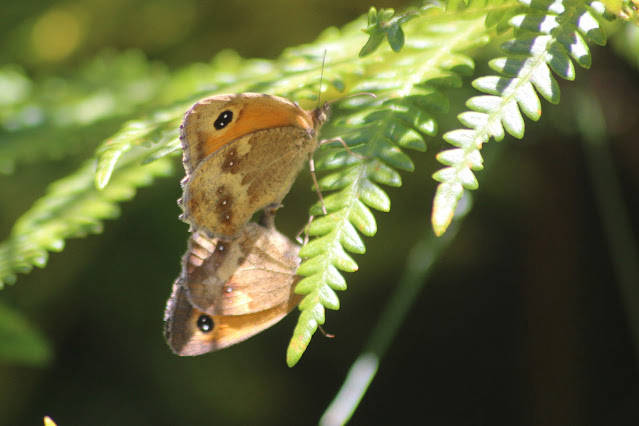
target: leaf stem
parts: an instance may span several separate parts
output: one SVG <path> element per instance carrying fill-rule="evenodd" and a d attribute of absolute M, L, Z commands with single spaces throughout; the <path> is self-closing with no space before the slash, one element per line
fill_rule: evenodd
<path fill-rule="evenodd" d="M 466 192 L 458 206 L 453 224 L 448 232 L 441 237 L 436 237 L 431 230 L 426 231 L 423 237 L 414 245 L 409 254 L 401 279 L 395 292 L 386 306 L 370 336 L 365 348 L 352 365 L 340 389 L 321 417 L 319 424 L 323 426 L 341 425 L 347 422 L 351 418 L 376 374 L 381 360 L 425 284 L 435 262 L 453 240 L 458 231 L 461 220 L 471 208 L 470 195 Z"/>

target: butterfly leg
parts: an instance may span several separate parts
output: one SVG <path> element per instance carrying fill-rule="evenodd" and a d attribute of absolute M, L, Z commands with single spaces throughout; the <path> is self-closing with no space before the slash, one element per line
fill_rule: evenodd
<path fill-rule="evenodd" d="M 331 333 L 326 332 L 321 325 L 318 325 L 318 327 L 321 332 L 324 336 L 325 337 L 331 339 L 335 337 L 335 335 Z"/>
<path fill-rule="evenodd" d="M 312 157 L 312 155 L 309 160 L 309 169 L 313 180 L 314 186 L 318 194 L 320 202 L 322 206 L 322 211 L 325 216 L 327 212 L 327 211 L 325 206 L 323 197 L 318 183 L 316 174 L 314 161 Z"/>
<path fill-rule="evenodd" d="M 319 142 L 319 146 L 326 144 L 334 142 L 339 142 L 344 148 L 348 153 L 357 158 L 360 160 L 364 160 L 368 158 L 358 153 L 353 152 L 343 139 L 340 137 L 336 137 L 334 138 L 326 139 Z"/>
<path fill-rule="evenodd" d="M 260 220 L 260 224 L 268 228 L 275 228 L 274 220 L 275 214 L 284 204 L 278 203 L 274 203 L 267 206 L 263 209 L 263 214 Z"/>
<path fill-rule="evenodd" d="M 313 215 L 310 215 L 307 224 L 296 234 L 295 239 L 299 244 L 305 245 L 308 241 L 309 240 L 308 227 L 311 223 L 313 221 L 314 217 Z M 302 233 L 304 233 L 304 239 L 300 238 Z"/>

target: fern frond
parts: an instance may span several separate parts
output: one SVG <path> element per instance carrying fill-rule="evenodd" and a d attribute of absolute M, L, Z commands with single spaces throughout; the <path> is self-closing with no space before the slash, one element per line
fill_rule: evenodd
<path fill-rule="evenodd" d="M 362 71 L 365 75 L 348 92 L 355 93 L 363 91 L 376 93 L 375 101 L 362 97 L 341 103 L 344 109 L 335 113 L 336 118 L 327 124 L 323 136 L 340 136 L 353 153 L 327 146 L 321 147 L 316 156 L 317 170 L 333 170 L 319 181 L 321 191 L 336 191 L 324 198 L 327 215 L 314 219 L 307 228 L 308 235 L 313 238 L 299 251 L 303 261 L 297 273 L 305 277 L 296 288 L 296 293 L 305 295 L 299 307 L 301 312 L 287 351 L 287 363 L 290 367 L 298 362 L 318 327 L 325 322 L 325 309 L 339 309 L 339 301 L 335 290 L 346 290 L 346 281 L 340 272 L 353 272 L 359 267 L 348 253 L 363 254 L 366 248 L 359 234 L 372 237 L 378 229 L 371 208 L 386 212 L 390 210 L 390 198 L 379 185 L 402 186 L 399 171 L 413 171 L 415 167 L 410 157 L 402 149 L 426 150 L 425 137 L 434 135 L 438 129 L 434 114 L 447 110 L 449 100 L 439 89 L 443 87 L 453 87 L 461 84 L 461 74 L 469 72 L 473 67 L 472 60 L 457 52 L 485 43 L 483 20 L 474 16 L 460 16 L 459 20 L 441 26 L 437 19 L 442 10 L 434 9 L 423 10 L 423 14 L 404 26 L 406 33 L 406 44 L 399 55 L 390 49 L 383 49 L 382 59 L 363 64 Z M 323 211 L 318 203 L 311 210 L 311 214 L 318 215 Z"/>
<path fill-rule="evenodd" d="M 112 137 L 106 140 L 97 150 L 98 159 L 95 174 L 95 186 L 99 189 L 104 189 L 109 183 L 115 169 L 130 160 L 125 154 L 131 152 L 131 157 L 141 157 L 141 163 L 146 164 L 180 150 L 178 131 L 181 114 L 186 106 L 181 104 L 176 107 L 162 110 L 143 120 L 136 120 L 126 123 L 122 129 Z"/>
<path fill-rule="evenodd" d="M 447 167 L 434 175 L 440 181 L 434 203 L 433 226 L 440 235 L 445 230 L 463 190 L 478 187 L 474 171 L 482 169 L 481 145 L 491 138 L 502 139 L 506 133 L 522 138 L 525 126 L 521 113 L 536 121 L 542 111 L 537 92 L 551 102 L 558 102 L 559 90 L 550 70 L 566 79 L 574 79 L 574 62 L 585 68 L 591 64 L 586 40 L 602 43 L 606 41 L 591 8 L 577 1 L 540 1 L 516 3 L 511 0 L 450 1 L 446 10 L 432 5 L 398 15 L 388 11 L 372 11 L 367 26 L 365 16 L 340 30 L 330 27 L 313 44 L 287 49 L 277 61 L 246 60 L 229 51 L 218 54 L 210 64 L 194 64 L 160 81 L 144 103 L 130 103 L 122 116 L 105 114 L 88 123 L 106 122 L 109 117 L 120 122 L 112 137 L 91 139 L 98 147 L 93 157 L 79 171 L 55 184 L 16 225 L 9 239 L 0 245 L 0 283 L 14 281 L 16 273 L 46 264 L 48 252 L 62 250 L 65 239 L 101 231 L 102 220 L 117 216 L 117 202 L 130 198 L 138 187 L 149 183 L 154 177 L 168 173 L 171 165 L 166 157 L 179 151 L 177 131 L 184 112 L 196 98 L 222 93 L 256 91 L 284 96 L 302 103 L 308 109 L 316 103 L 324 51 L 327 57 L 321 96 L 326 101 L 337 101 L 346 94 L 373 92 L 377 98 L 357 97 L 341 102 L 322 131 L 323 138 L 341 137 L 353 153 L 334 145 L 322 145 L 316 155 L 321 190 L 327 192 L 324 202 L 328 215 L 315 218 L 307 227 L 311 240 L 300 251 L 303 261 L 297 273 L 304 276 L 295 290 L 305 296 L 300 306 L 300 317 L 287 352 L 287 363 L 292 366 L 300 359 L 317 327 L 325 321 L 325 309 L 338 309 L 340 304 L 336 291 L 347 289 L 342 272 L 353 272 L 359 267 L 351 255 L 366 252 L 362 236 L 373 236 L 378 228 L 371 209 L 388 212 L 392 203 L 381 185 L 402 186 L 401 171 L 412 172 L 416 166 L 404 150 L 426 151 L 428 137 L 437 134 L 438 123 L 435 117 L 448 109 L 447 88 L 462 86 L 462 77 L 471 74 L 475 66 L 469 52 L 486 44 L 498 33 L 514 29 L 514 37 L 504 45 L 506 57 L 493 60 L 490 65 L 499 75 L 479 78 L 472 84 L 486 95 L 474 97 L 468 102 L 469 110 L 458 117 L 466 128 L 446 133 L 443 138 L 458 148 L 439 153 L 438 158 Z M 26 141 L 36 136 L 30 148 L 37 147 L 46 137 L 25 133 L 34 129 L 24 126 L 16 135 Z M 367 39 L 361 28 L 367 28 L 370 44 L 358 61 Z M 6 170 L 20 160 L 19 155 L 6 161 Z M 323 210 L 316 204 L 310 212 L 317 216 Z"/>
<path fill-rule="evenodd" d="M 109 185 L 101 191 L 94 186 L 95 172 L 95 161 L 88 161 L 75 173 L 56 182 L 50 186 L 47 194 L 36 202 L 33 207 L 16 222 L 8 239 L 0 244 L 0 289 L 6 283 L 13 283 L 16 279 L 16 273 L 27 273 L 35 266 L 44 267 L 48 259 L 48 251 L 59 252 L 64 248 L 65 239 L 84 236 L 90 233 L 100 233 L 102 229 L 102 221 L 119 216 L 118 202 L 133 198 L 137 187 L 149 185 L 155 177 L 168 175 L 172 169 L 172 164 L 167 158 L 141 167 L 137 162 L 131 161 L 121 166 L 114 175 Z"/>
<path fill-rule="evenodd" d="M 433 203 L 432 223 L 435 234 L 440 235 L 447 229 L 464 189 L 472 190 L 478 188 L 478 182 L 473 172 L 483 169 L 483 161 L 480 151 L 483 144 L 492 138 L 498 141 L 504 138 L 505 132 L 517 138 L 523 138 L 525 126 L 521 113 L 536 121 L 541 116 L 541 106 L 537 93 L 552 103 L 559 103 L 559 87 L 550 70 L 566 80 L 573 80 L 575 76 L 573 61 L 586 69 L 590 66 L 591 58 L 586 39 L 602 46 L 606 40 L 592 7 L 578 1 L 556 1 L 520 0 L 530 8 L 526 12 L 510 18 L 510 24 L 515 30 L 514 37 L 501 46 L 508 56 L 492 60 L 489 65 L 500 75 L 481 77 L 472 82 L 474 87 L 487 95 L 473 97 L 466 102 L 470 110 L 459 115 L 459 120 L 466 128 L 451 131 L 443 135 L 444 140 L 456 147 L 439 153 L 436 158 L 447 167 L 436 172 L 432 177 L 439 183 Z M 599 2 L 593 2 L 595 8 L 599 9 Z"/>
<path fill-rule="evenodd" d="M 125 117 L 138 112 L 142 105 L 148 107 L 159 94 L 169 77 L 166 67 L 160 64 L 148 62 L 141 52 L 132 50 L 120 54 L 110 51 L 104 51 L 67 77 L 46 77 L 32 81 L 19 66 L 8 65 L 0 68 L 0 144 L 0 173 L 10 174 L 17 164 L 30 163 L 66 157 L 77 152 L 86 152 L 87 148 L 94 149 L 100 139 L 96 139 L 97 135 L 107 136 L 117 130 Z"/>

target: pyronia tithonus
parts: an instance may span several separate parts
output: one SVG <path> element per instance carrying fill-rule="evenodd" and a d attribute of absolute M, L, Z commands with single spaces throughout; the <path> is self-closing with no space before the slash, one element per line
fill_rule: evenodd
<path fill-rule="evenodd" d="M 268 206 L 277 207 L 287 193 L 303 165 L 310 157 L 318 145 L 318 130 L 326 120 L 329 108 L 328 103 L 309 112 L 285 98 L 263 94 L 242 93 L 229 95 L 217 95 L 197 102 L 185 115 L 180 134 L 183 150 L 183 159 L 186 175 L 182 183 L 184 193 L 180 203 L 184 211 L 181 218 L 191 226 L 191 230 L 204 232 L 208 235 L 228 239 L 235 238 L 255 212 Z"/>
<path fill-rule="evenodd" d="M 211 239 L 200 233 L 194 233 L 189 240 L 187 251 L 182 260 L 182 272 L 175 282 L 165 312 L 165 336 L 172 350 L 179 355 L 197 355 L 216 350 L 238 343 L 262 331 L 279 321 L 299 303 L 301 296 L 294 294 L 293 290 L 299 279 L 295 274 L 299 261 L 298 253 L 299 247 L 272 227 L 265 227 L 252 222 L 242 228 L 237 239 L 227 241 L 215 238 Z"/>

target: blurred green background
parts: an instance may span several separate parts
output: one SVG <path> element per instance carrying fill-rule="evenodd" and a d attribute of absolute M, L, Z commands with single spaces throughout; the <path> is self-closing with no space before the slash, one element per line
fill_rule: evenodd
<path fill-rule="evenodd" d="M 594 168 L 574 127 L 574 113 L 580 102 L 569 92 L 579 86 L 604 100 L 611 145 L 594 152 L 597 159 L 609 152 L 631 224 L 620 232 L 636 243 L 639 215 L 638 72 L 607 49 L 594 49 L 593 70 L 578 73 L 578 83 L 564 84 L 561 106 L 545 105 L 541 124 L 527 122 L 526 141 L 487 145 L 486 164 L 472 210 L 451 248 L 444 254 L 388 354 L 351 424 L 516 425 L 639 424 L 639 371 L 623 300 L 618 285 L 618 264 L 636 268 L 636 257 L 612 255 L 593 187 L 601 173 Z M 349 290 L 341 294 L 342 310 L 328 313 L 326 329 L 337 336 L 329 340 L 317 334 L 299 365 L 292 369 L 285 367 L 284 354 L 296 315 L 246 342 L 217 353 L 189 359 L 172 355 L 161 334 L 164 305 L 186 244 L 187 226 L 177 219 L 182 169 L 176 157 L 174 175 L 140 191 L 133 201 L 125 203 L 119 220 L 106 222 L 104 234 L 68 241 L 63 253 L 51 255 L 47 268 L 30 273 L 0 292 L 0 301 L 23 315 L 52 346 L 49 359 L 36 366 L 0 359 L 0 425 L 35 425 L 47 414 L 60 425 L 95 425 L 314 424 L 337 391 L 351 362 L 357 357 L 401 274 L 408 250 L 428 228 L 435 167 L 432 157 L 442 146 L 437 139 L 425 154 L 411 154 L 419 169 L 404 176 L 404 188 L 390 190 L 394 211 L 377 215 L 379 235 L 367 241 L 368 255 L 356 257 L 361 271 L 349 275 Z M 342 25 L 365 13 L 371 4 L 361 1 L 226 1 L 222 2 L 97 0 L 78 2 L 26 1 L 4 3 L 0 12 L 0 64 L 16 64 L 32 79 L 69 75 L 107 47 L 118 52 L 138 48 L 153 64 L 149 71 L 169 72 L 195 62 L 207 62 L 221 49 L 233 49 L 245 57 L 274 58 L 286 47 L 312 41 L 325 27 Z M 19 165 L 13 174 L 0 176 L 0 238 L 6 238 L 14 221 L 43 193 L 49 183 L 75 170 L 101 140 L 123 124 L 116 118 L 86 133 L 87 147 L 44 163 Z M 278 227 L 291 236 L 303 226 L 307 206 L 315 200 L 307 172 L 299 179 L 277 218 Z M 374 6 L 402 8 L 403 2 L 377 1 Z"/>

